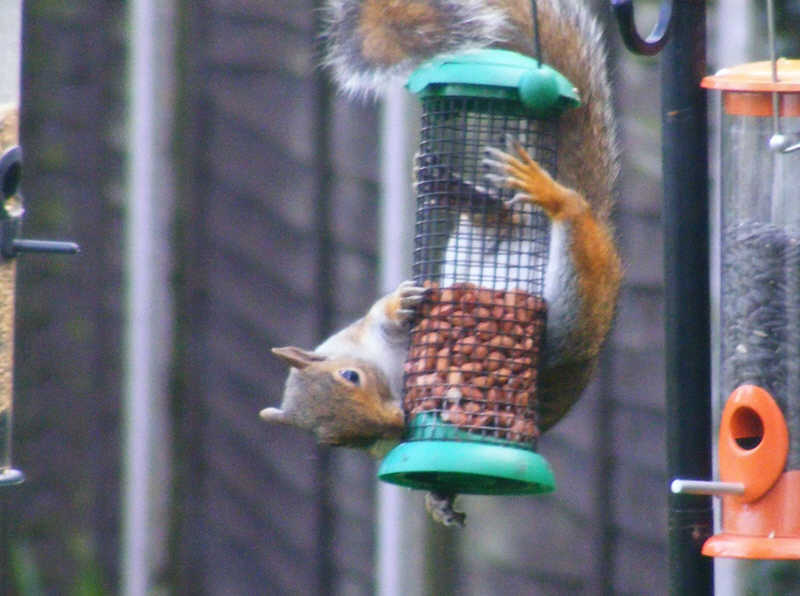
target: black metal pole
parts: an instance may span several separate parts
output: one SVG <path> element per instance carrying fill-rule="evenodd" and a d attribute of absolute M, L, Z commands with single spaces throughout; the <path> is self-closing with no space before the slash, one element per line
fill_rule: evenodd
<path fill-rule="evenodd" d="M 668 478 L 711 478 L 710 352 L 708 158 L 707 109 L 706 96 L 699 83 L 706 70 L 705 0 L 674 0 L 671 38 L 662 55 L 662 107 L 663 147 L 665 299 L 667 434 Z M 677 596 L 713 594 L 713 560 L 700 554 L 703 542 L 712 532 L 711 497 L 669 494 L 669 545 L 670 593 Z"/>

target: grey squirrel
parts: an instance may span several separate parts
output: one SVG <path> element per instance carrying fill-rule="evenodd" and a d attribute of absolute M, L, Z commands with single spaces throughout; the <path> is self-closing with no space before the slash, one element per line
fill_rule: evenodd
<path fill-rule="evenodd" d="M 551 243 L 544 291 L 548 304 L 545 345 L 539 378 L 540 430 L 545 431 L 563 417 L 583 391 L 595 367 L 599 351 L 611 325 L 622 271 L 609 220 L 618 165 L 605 53 L 599 26 L 579 0 L 537 0 L 538 28 L 545 61 L 568 78 L 578 88 L 583 105 L 560 116 L 559 182 L 554 179 L 512 139 L 504 149 L 490 148 L 486 163 L 492 183 L 519 191 L 511 202 L 538 205 L 551 219 Z M 264 420 L 291 424 L 313 432 L 321 443 L 367 448 L 378 456 L 403 434 L 402 376 L 414 306 L 424 298 L 424 290 L 406 281 L 393 292 L 379 300 L 364 317 L 326 340 L 311 352 L 292 347 L 273 349 L 290 367 L 281 408 L 267 408 L 260 413 Z M 530 0 L 332 0 L 328 1 L 327 64 L 341 88 L 352 94 L 375 94 L 390 75 L 406 73 L 425 60 L 439 54 L 489 46 L 507 48 L 533 56 L 533 26 Z M 463 524 L 463 515 L 452 508 L 453 495 L 429 495 L 426 503 L 434 518 L 446 524 Z"/>

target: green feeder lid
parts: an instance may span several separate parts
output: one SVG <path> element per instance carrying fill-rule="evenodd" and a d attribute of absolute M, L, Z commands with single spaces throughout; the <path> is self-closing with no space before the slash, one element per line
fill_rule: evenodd
<path fill-rule="evenodd" d="M 503 49 L 482 49 L 457 54 L 440 56 L 422 65 L 411 74 L 406 85 L 411 92 L 421 96 L 452 96 L 509 99 L 518 101 L 536 117 L 545 118 L 556 116 L 566 110 L 580 105 L 578 91 L 567 78 L 553 68 L 525 55 Z"/>
<path fill-rule="evenodd" d="M 554 476 L 546 459 L 534 451 L 521 448 L 509 441 L 485 440 L 441 422 L 434 414 L 415 417 L 410 430 L 410 440 L 402 443 L 389 452 L 382 462 L 377 475 L 382 481 L 412 488 L 459 494 L 501 495 L 506 494 L 532 494 L 550 492 L 555 488 Z M 436 439 L 413 439 L 424 435 L 440 437 Z"/>

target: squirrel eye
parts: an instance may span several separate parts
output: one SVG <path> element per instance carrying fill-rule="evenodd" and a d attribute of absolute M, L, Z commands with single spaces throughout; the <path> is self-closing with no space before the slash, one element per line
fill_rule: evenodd
<path fill-rule="evenodd" d="M 360 380 L 359 374 L 355 370 L 349 369 L 346 369 L 339 371 L 339 375 L 354 385 L 358 385 Z"/>

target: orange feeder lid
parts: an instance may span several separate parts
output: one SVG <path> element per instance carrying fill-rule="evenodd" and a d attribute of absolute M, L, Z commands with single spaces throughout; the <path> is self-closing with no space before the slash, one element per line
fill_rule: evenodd
<path fill-rule="evenodd" d="M 800 116 L 800 60 L 781 58 L 777 60 L 777 81 L 772 80 L 772 63 L 768 61 L 755 62 L 722 69 L 715 74 L 703 78 L 700 85 L 705 88 L 723 91 L 723 102 L 726 113 L 734 115 L 755 116 L 772 116 L 772 92 L 779 93 L 779 116 Z"/>

